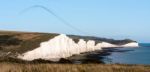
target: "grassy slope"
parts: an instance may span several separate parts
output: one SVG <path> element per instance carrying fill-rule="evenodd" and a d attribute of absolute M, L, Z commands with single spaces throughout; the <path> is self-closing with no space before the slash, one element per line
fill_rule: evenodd
<path fill-rule="evenodd" d="M 0 72 L 150 72 L 150 66 L 138 65 L 122 65 L 114 64 L 112 65 L 110 64 L 111 65 L 107 64 L 108 65 L 102 64 L 24 64 L 8 63 L 0 63 Z"/>
<path fill-rule="evenodd" d="M 9 52 L 9 51 L 14 53 L 18 52 L 16 53 L 23 53 L 27 51 L 32 50 L 35 48 L 39 47 L 40 43 L 44 41 L 47 41 L 52 38 L 58 35 L 59 34 L 56 34 L 52 33 L 54 34 L 48 33 L 50 34 L 46 33 L 36 33 L 22 32 L 18 32 L 4 31 L 0 31 L 0 42 L 1 40 L 0 45 L 0 47 L 2 51 L 4 51 Z M 16 42 L 16 44 L 14 44 L 12 43 Z"/>

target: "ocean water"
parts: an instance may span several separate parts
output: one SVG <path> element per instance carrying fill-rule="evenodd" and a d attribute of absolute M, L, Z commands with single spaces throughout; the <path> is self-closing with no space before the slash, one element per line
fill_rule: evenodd
<path fill-rule="evenodd" d="M 150 43 L 140 43 L 139 45 L 141 46 L 137 48 L 118 48 L 116 49 L 123 50 L 129 50 L 131 51 L 123 52 L 112 52 L 112 54 L 110 55 L 105 57 L 106 60 L 104 60 L 105 63 L 110 64 L 118 63 L 123 64 L 141 64 L 150 65 Z"/>

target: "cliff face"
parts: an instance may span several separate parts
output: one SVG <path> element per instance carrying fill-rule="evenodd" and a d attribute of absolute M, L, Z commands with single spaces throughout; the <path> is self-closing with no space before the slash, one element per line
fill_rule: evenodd
<path fill-rule="evenodd" d="M 139 44 L 136 42 L 130 42 L 132 43 L 128 43 L 120 46 L 124 47 L 139 47 Z"/>
<path fill-rule="evenodd" d="M 132 42 L 121 45 L 113 44 L 105 42 L 102 42 L 101 45 L 102 48 L 106 48 L 119 47 L 139 47 L 139 44 L 136 42 Z"/>
<path fill-rule="evenodd" d="M 18 32 L 4 31 L 0 31 L 0 60 L 7 57 L 11 57 L 15 58 L 18 57 L 18 58 L 31 61 L 32 60 L 41 58 L 39 59 L 41 59 L 57 61 L 58 60 L 61 58 L 63 58 L 68 57 L 73 55 L 82 53 L 91 51 L 100 50 L 102 49 L 100 48 L 111 47 L 138 47 L 138 43 L 134 41 L 130 40 L 114 40 L 103 38 L 92 37 L 82 36 L 76 36 L 60 34 L 48 33 L 41 33 L 23 32 Z"/>
<path fill-rule="evenodd" d="M 29 51 L 25 53 L 22 55 L 21 55 L 17 57 L 25 60 L 29 60 L 30 61 L 36 59 L 42 59 L 54 61 L 58 61 L 60 58 L 64 58 L 69 57 L 76 54 L 80 54 L 80 53 L 93 51 L 97 50 L 101 50 L 101 48 L 108 47 L 136 47 L 137 45 L 137 44 L 132 42 L 132 43 L 127 44 L 123 45 L 118 45 L 112 44 L 105 42 L 103 42 L 95 44 L 95 41 L 94 40 L 90 40 L 86 41 L 82 39 L 79 39 L 79 40 L 76 44 L 75 40 L 74 42 L 72 38 L 70 38 L 67 36 L 63 34 L 59 35 L 55 37 L 54 38 L 49 40 L 50 41 L 43 42 L 39 45 L 41 46 L 31 51 Z"/>
<path fill-rule="evenodd" d="M 80 39 L 78 43 L 76 43 L 70 38 L 63 34 L 62 34 L 58 36 L 57 36 L 50 40 L 46 42 L 42 42 L 40 46 L 40 47 L 37 48 L 31 51 L 27 52 L 22 55 L 18 56 L 20 58 L 26 60 L 32 60 L 41 58 L 42 59 L 55 61 L 54 60 L 58 61 L 56 60 L 59 60 L 61 58 L 65 58 L 71 56 L 75 54 L 79 54 L 83 52 L 85 52 L 97 50 L 101 50 L 101 47 L 97 45 L 96 47 L 95 42 L 96 41 L 91 40 L 87 41 L 87 42 L 82 39 Z"/>
<path fill-rule="evenodd" d="M 106 38 L 99 37 L 89 36 L 82 36 L 72 35 L 68 35 L 70 38 L 75 39 L 79 39 L 79 38 L 83 39 L 87 41 L 89 40 L 93 40 L 97 43 L 104 42 L 112 44 L 121 45 L 122 45 L 133 42 L 136 43 L 136 41 L 130 39 L 118 40 Z"/>

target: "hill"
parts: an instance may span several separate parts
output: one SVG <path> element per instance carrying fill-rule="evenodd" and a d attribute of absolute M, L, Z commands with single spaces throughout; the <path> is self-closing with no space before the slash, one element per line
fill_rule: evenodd
<path fill-rule="evenodd" d="M 31 32 L 19 32 L 15 31 L 17 32 L 13 31 L 0 31 L 0 59 L 1 61 L 6 60 L 11 58 L 8 57 L 15 58 L 20 54 L 25 53 L 25 52 L 34 50 L 34 49 L 39 47 L 42 41 L 43 42 L 47 41 L 59 35 L 61 34 L 53 33 L 47 33 Z M 77 44 L 79 40 L 80 39 L 84 39 L 86 41 L 90 40 L 94 40 L 96 43 L 96 44 L 98 43 L 105 42 L 118 45 L 122 45 L 133 42 L 137 42 L 129 39 L 122 40 L 118 40 L 103 38 L 98 37 L 86 36 L 69 35 L 67 35 L 67 36 L 74 40 Z"/>
<path fill-rule="evenodd" d="M 39 47 L 40 43 L 45 41 L 49 41 L 48 40 L 53 38 L 58 35 L 60 34 L 54 33 L 46 33 L 30 32 L 23 32 L 7 31 L 0 31 L 0 50 L 7 51 L 22 53 L 33 49 Z M 137 42 L 130 39 L 120 40 L 118 40 L 110 39 L 97 37 L 85 36 L 69 35 L 67 35 L 71 38 L 76 42 L 78 42 L 79 39 L 85 39 L 86 41 L 91 40 L 93 40 L 97 42 L 106 42 L 114 44 L 121 45 L 132 42 Z"/>

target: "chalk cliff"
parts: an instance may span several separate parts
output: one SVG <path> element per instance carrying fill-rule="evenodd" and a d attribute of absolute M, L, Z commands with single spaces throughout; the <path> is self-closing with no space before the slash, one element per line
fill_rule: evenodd
<path fill-rule="evenodd" d="M 40 47 L 36 48 L 33 50 L 26 52 L 21 55 L 18 56 L 18 58 L 25 60 L 31 61 L 35 59 L 40 59 L 38 58 L 42 59 L 54 61 L 58 61 L 60 58 L 64 58 L 69 57 L 73 55 L 82 53 L 87 52 L 98 50 L 101 50 L 102 48 L 111 47 L 137 47 L 138 45 L 138 43 L 134 42 L 123 45 L 117 45 L 105 42 L 98 43 L 96 44 L 94 40 L 90 40 L 86 41 L 83 39 L 78 39 L 80 40 L 76 43 L 73 39 L 69 37 L 64 34 L 60 34 L 62 35 L 59 35 L 55 37 L 54 38 L 49 40 L 50 41 L 42 42 L 40 45 Z"/>
<path fill-rule="evenodd" d="M 99 50 L 97 49 L 101 50 L 101 49 L 100 45 L 96 45 L 95 47 L 95 41 L 91 40 L 87 41 L 87 42 L 82 39 L 80 39 L 78 43 L 75 43 L 72 39 L 68 37 L 64 34 L 62 34 L 60 35 L 55 37 L 46 42 L 43 42 L 39 45 L 41 46 L 31 51 L 29 51 L 25 53 L 22 55 L 21 55 L 17 57 L 25 60 L 30 60 L 28 61 L 41 58 L 42 59 L 56 61 L 60 59 L 61 58 L 63 58 L 71 56 L 75 54 L 79 54 L 85 52 L 93 51 L 95 50 Z"/>

